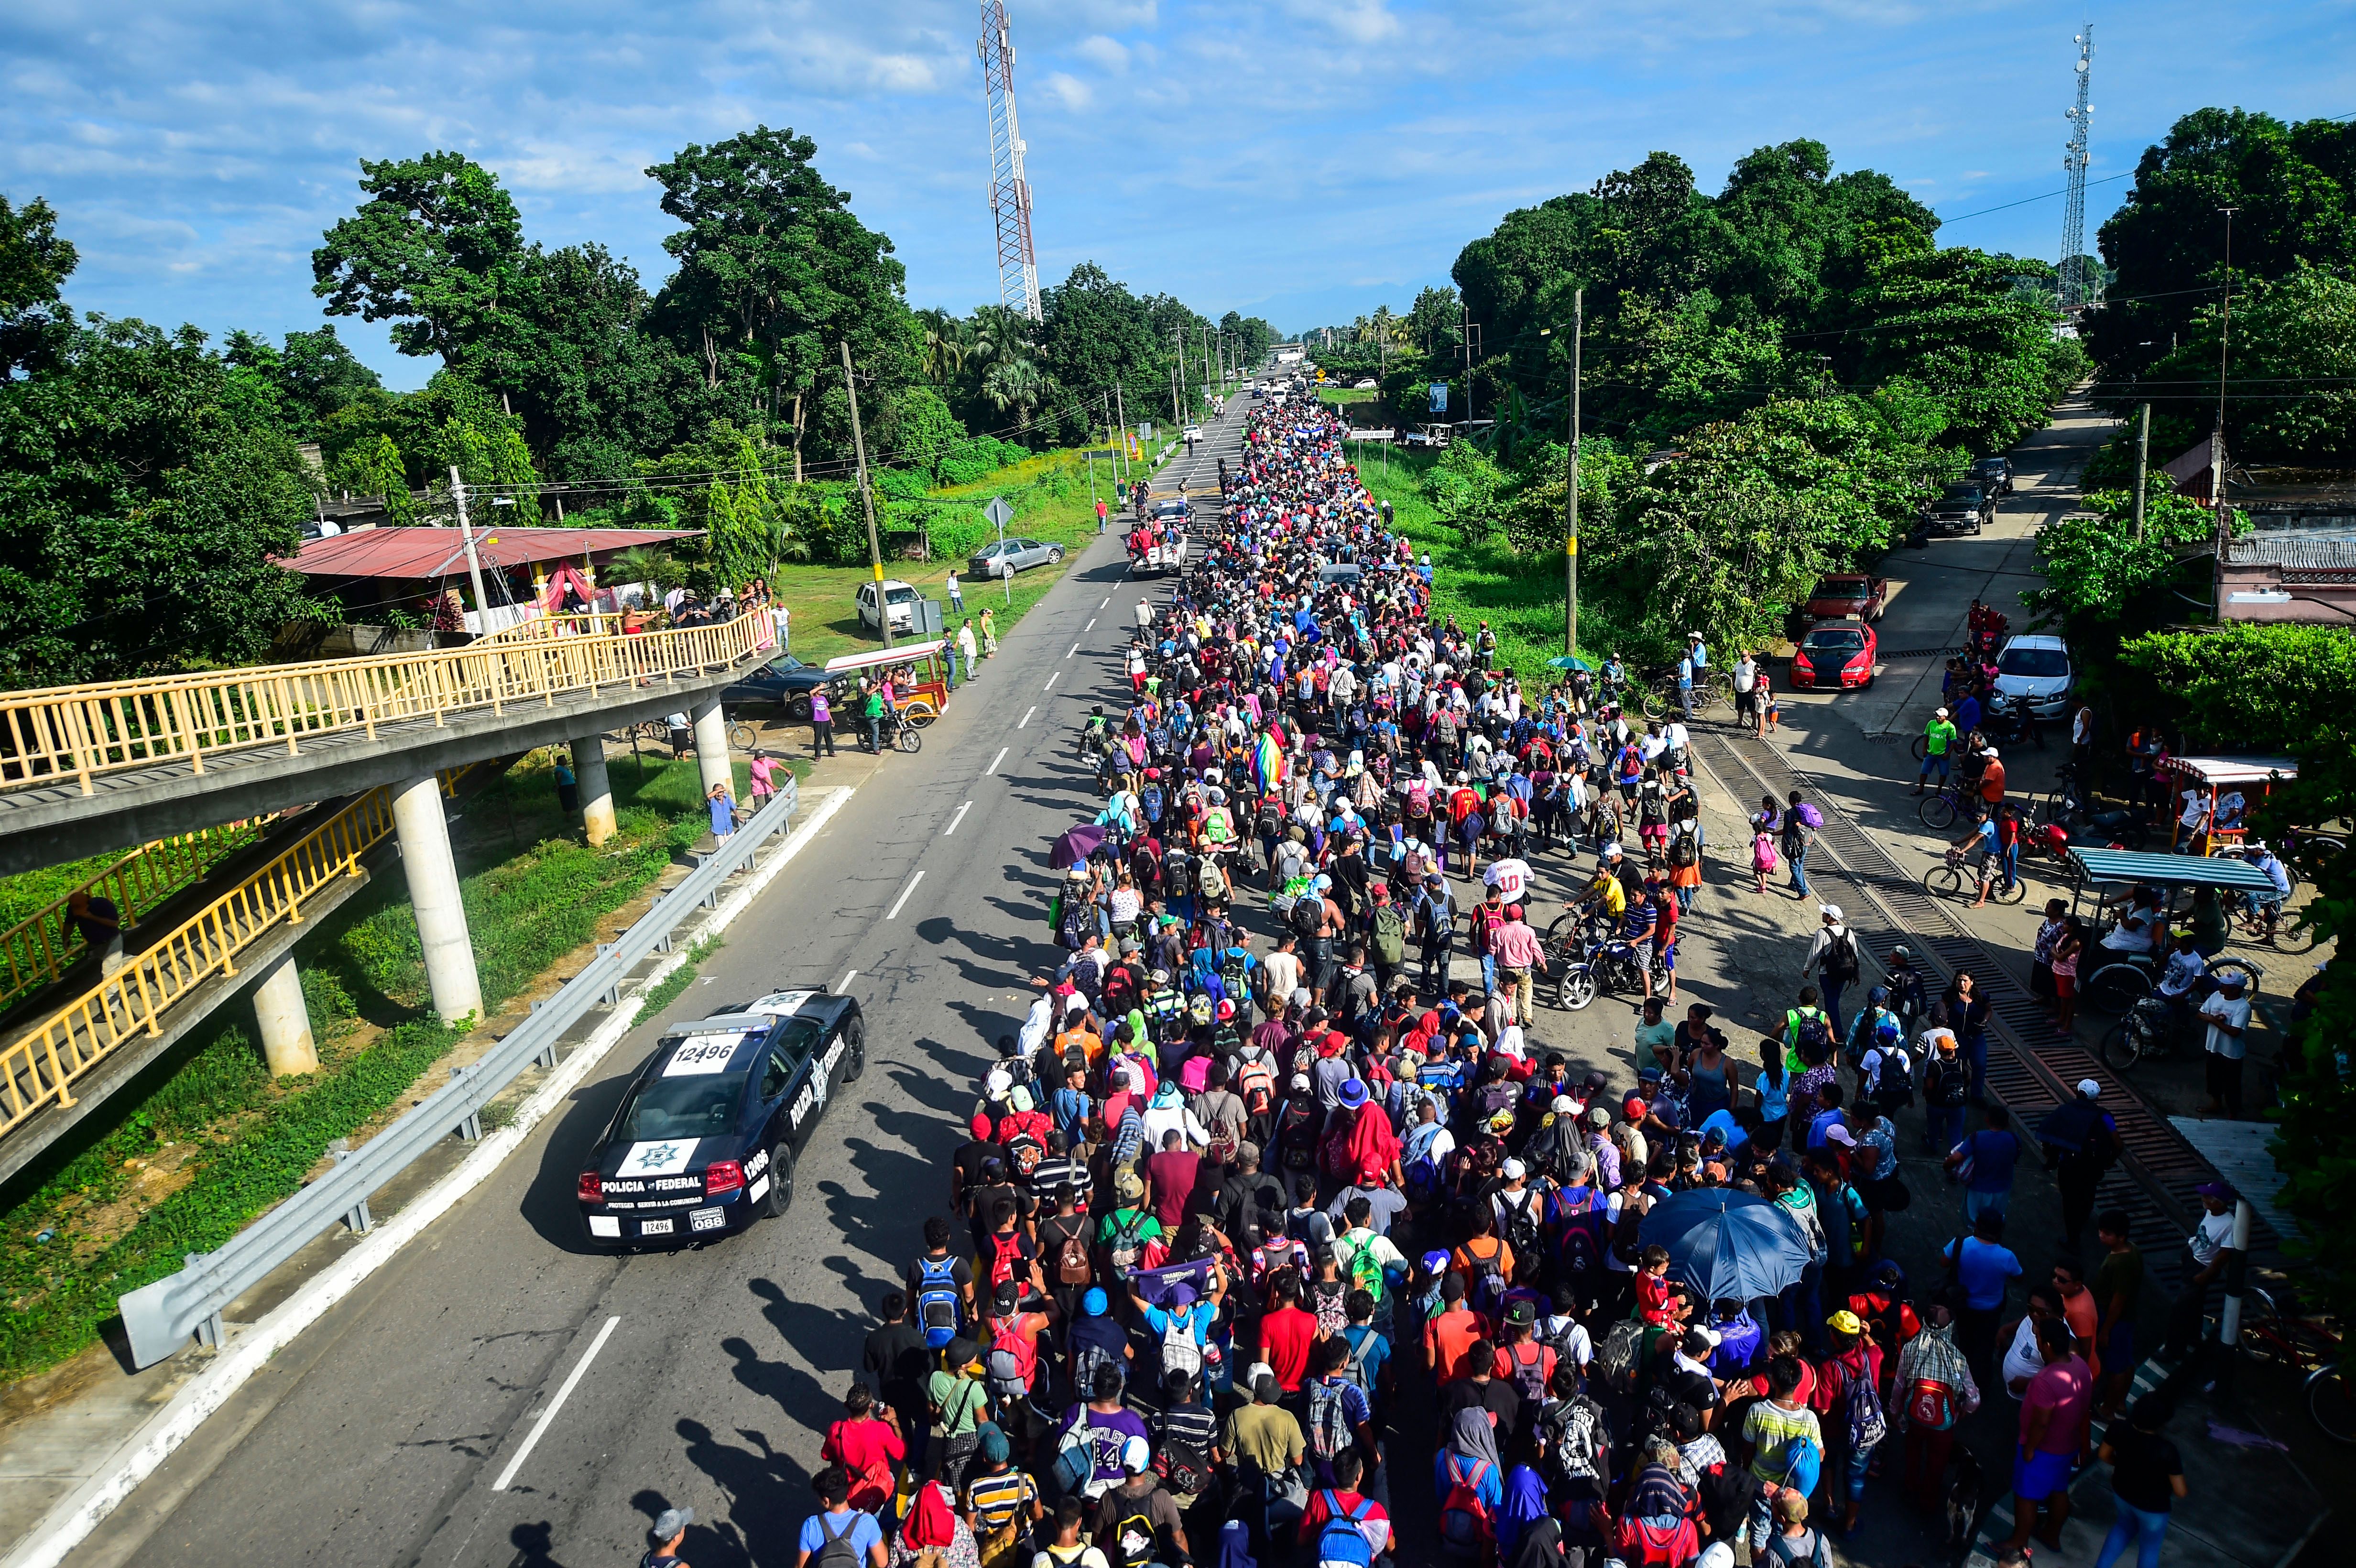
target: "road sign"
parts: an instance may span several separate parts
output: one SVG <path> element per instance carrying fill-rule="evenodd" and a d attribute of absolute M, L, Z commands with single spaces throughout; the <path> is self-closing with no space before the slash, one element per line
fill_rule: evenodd
<path fill-rule="evenodd" d="M 1015 513 L 1010 503 L 1001 496 L 992 498 L 984 508 L 984 517 L 994 527 L 1002 528 L 1013 519 Z"/>
<path fill-rule="evenodd" d="M 1389 442 L 1395 438 L 1395 430 L 1387 429 L 1353 429 L 1348 433 L 1348 439 L 1355 441 Z"/>
<path fill-rule="evenodd" d="M 1448 406 L 1448 384 L 1443 382 L 1430 384 L 1430 411 L 1436 413 L 1445 412 Z"/>

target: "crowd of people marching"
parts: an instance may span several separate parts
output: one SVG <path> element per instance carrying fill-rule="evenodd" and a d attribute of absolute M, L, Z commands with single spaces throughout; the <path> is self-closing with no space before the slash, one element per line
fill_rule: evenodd
<path fill-rule="evenodd" d="M 1215 528 L 1198 522 L 1174 596 L 1139 606 L 1126 699 L 1091 727 L 1104 808 L 1060 846 L 1069 861 L 1048 917 L 1063 956 L 980 1088 L 945 1196 L 829 1433 L 797 1568 L 1296 1564 L 1362 1568 L 1387 1555 L 1507 1567 L 1827 1562 L 1826 1536 L 1856 1528 L 1871 1477 L 1935 1515 L 1966 1467 L 1955 1425 L 2002 1390 L 2023 1410 L 2023 1525 L 2056 1528 L 2095 1401 L 2118 1402 L 2131 1349 L 2141 1266 L 2117 1214 L 2093 1217 L 2110 1260 L 2093 1280 L 2059 1270 L 2013 1328 L 1997 1320 L 2019 1259 L 2001 1243 L 2016 1146 L 1999 1115 L 1975 1128 L 1987 1009 L 1968 984 L 1928 995 L 1905 964 L 1845 1016 L 1860 955 L 1834 908 L 1806 957 L 1810 979 L 1777 1035 L 1735 1046 L 1707 1006 L 1674 1008 L 1676 933 L 1699 888 L 1702 839 L 1682 723 L 1631 724 L 1602 681 L 1524 688 L 1487 629 L 1430 614 L 1430 574 L 1346 464 L 1332 413 L 1297 399 L 1256 407 Z M 1580 1072 L 1529 1034 L 1537 993 L 1575 953 L 1545 934 L 1562 909 L 1643 974 L 1633 1071 Z M 1807 1261 L 1772 1293 L 1713 1299 L 1644 1227 L 1677 1193 L 1716 1187 L 1766 1199 Z M 1967 1150 L 1971 1220 L 1943 1279 L 1911 1282 L 1883 1244 L 1908 1196 L 1896 1173 L 1900 1112 L 1936 1147 Z M 2098 1176 L 2116 1135 L 2089 1094 L 2063 1157 Z M 1759 828 L 1805 855 L 1809 812 L 1769 800 Z M 1562 867 L 1562 890 L 1540 914 L 1531 857 Z"/>

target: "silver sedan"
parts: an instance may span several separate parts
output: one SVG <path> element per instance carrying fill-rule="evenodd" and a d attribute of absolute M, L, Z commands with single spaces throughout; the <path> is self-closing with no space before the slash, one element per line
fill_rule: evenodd
<path fill-rule="evenodd" d="M 1033 539 L 1011 538 L 990 545 L 969 557 L 969 571 L 979 576 L 993 578 L 1002 575 L 1005 564 L 1010 561 L 1016 571 L 1060 562 L 1064 559 L 1065 548 Z"/>

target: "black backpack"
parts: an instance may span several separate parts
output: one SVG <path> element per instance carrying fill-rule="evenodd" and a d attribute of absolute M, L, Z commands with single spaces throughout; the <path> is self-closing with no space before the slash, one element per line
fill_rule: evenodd
<path fill-rule="evenodd" d="M 1323 900 L 1313 889 L 1302 892 L 1295 901 L 1288 915 L 1289 923 L 1296 933 L 1305 939 L 1312 939 L 1323 933 L 1325 919 Z"/>

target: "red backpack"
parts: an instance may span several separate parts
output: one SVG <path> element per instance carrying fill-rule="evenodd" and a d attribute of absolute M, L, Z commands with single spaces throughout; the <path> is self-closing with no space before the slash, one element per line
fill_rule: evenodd
<path fill-rule="evenodd" d="M 1440 1509 L 1440 1530 L 1443 1545 L 1452 1556 L 1485 1561 L 1494 1554 L 1494 1521 L 1488 1504 L 1481 1498 L 1478 1486 L 1490 1467 L 1486 1459 L 1475 1461 L 1469 1472 L 1462 1472 L 1453 1454 L 1447 1460 L 1447 1472 L 1451 1483 Z"/>
<path fill-rule="evenodd" d="M 1021 1254 L 1022 1234 L 1018 1232 L 1005 1234 L 992 1233 L 986 1238 L 989 1253 L 989 1284 L 993 1287 L 1015 1279 L 1017 1266 L 1022 1261 Z"/>

